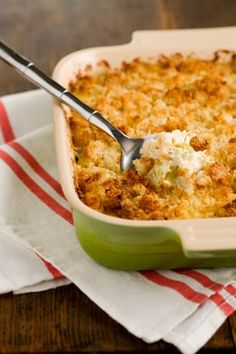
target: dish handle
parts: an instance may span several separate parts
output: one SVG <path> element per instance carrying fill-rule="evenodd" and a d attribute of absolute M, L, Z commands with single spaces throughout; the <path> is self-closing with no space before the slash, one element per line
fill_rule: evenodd
<path fill-rule="evenodd" d="M 216 253 L 223 256 L 231 254 L 235 256 L 236 252 L 236 221 L 235 217 L 230 217 L 226 218 L 202 219 L 195 219 L 180 221 L 173 222 L 172 228 L 179 234 L 181 239 L 184 252 L 188 257 L 193 257 L 200 256 L 204 257 L 215 256 L 215 252 Z"/>
<path fill-rule="evenodd" d="M 234 26 L 232 27 L 207 28 L 197 29 L 190 29 L 186 30 L 182 29 L 174 30 L 173 29 L 167 30 L 146 30 L 136 31 L 132 33 L 132 37 L 131 44 L 137 45 L 141 45 L 145 47 L 151 47 L 152 49 L 154 45 L 157 49 L 161 48 L 161 52 L 168 50 L 175 52 L 178 47 L 178 51 L 186 50 L 192 52 L 194 47 L 194 52 L 198 51 L 201 53 L 212 53 L 212 49 L 214 51 L 222 47 L 231 50 L 235 50 L 235 41 L 236 27 Z M 217 41 L 215 40 L 217 37 Z"/>

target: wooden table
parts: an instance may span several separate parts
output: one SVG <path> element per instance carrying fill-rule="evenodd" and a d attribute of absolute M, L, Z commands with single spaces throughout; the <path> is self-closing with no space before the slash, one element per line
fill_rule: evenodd
<path fill-rule="evenodd" d="M 102 45 L 119 44 L 129 42 L 132 31 L 139 29 L 180 28 L 225 26 L 236 25 L 236 0 L 230 0 L 59 0 L 55 1 L 43 0 L 0 0 L 0 29 L 1 37 L 40 66 L 45 71 L 50 73 L 58 60 L 66 54 L 76 49 Z M 0 353 L 60 353 L 85 352 L 90 353 L 105 352 L 109 353 L 118 352 L 142 352 L 177 353 L 174 347 L 163 342 L 147 345 L 130 334 L 95 305 L 73 285 L 65 287 L 41 293 L 14 296 L 10 294 L 0 297 Z M 234 314 L 219 330 L 216 334 L 201 351 L 201 353 L 236 353 L 236 318 Z M 33 88 L 31 84 L 25 81 L 11 69 L 0 63 L 0 94 L 3 95 Z"/>

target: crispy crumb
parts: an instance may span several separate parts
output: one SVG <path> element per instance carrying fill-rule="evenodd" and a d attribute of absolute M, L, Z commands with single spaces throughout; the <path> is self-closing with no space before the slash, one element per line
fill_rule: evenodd
<path fill-rule="evenodd" d="M 214 162 L 209 168 L 209 174 L 213 181 L 217 183 L 227 184 L 229 178 L 229 174 L 226 168 L 223 164 L 219 162 Z"/>
<path fill-rule="evenodd" d="M 186 151 L 194 150 L 193 157 L 204 153 L 210 161 L 193 171 L 191 175 L 186 174 L 191 164 L 172 167 L 170 171 L 162 171 L 162 166 L 156 167 L 157 161 L 153 158 L 144 156 L 138 170 L 134 169 L 121 173 L 119 163 L 121 154 L 119 145 L 110 137 L 84 120 L 73 111 L 68 118 L 75 155 L 75 185 L 79 198 L 87 205 L 103 213 L 123 218 L 141 220 L 157 220 L 232 216 L 236 215 L 236 53 L 222 50 L 217 52 L 212 60 L 199 59 L 196 55 L 184 56 L 179 53 L 169 56 L 161 55 L 156 59 L 148 61 L 137 58 L 130 62 L 123 62 L 119 68 L 114 68 L 105 60 L 100 61 L 97 75 L 93 73 L 93 67 L 88 66 L 84 72 L 80 71 L 69 87 L 72 92 L 83 101 L 103 114 L 109 121 L 131 137 L 139 137 L 154 133 L 181 131 L 186 131 L 193 135 L 188 146 L 184 144 Z M 166 177 L 163 183 L 153 185 L 152 180 L 161 174 Z"/>
<path fill-rule="evenodd" d="M 193 137 L 192 137 L 190 141 L 190 145 L 192 146 L 195 151 L 203 151 L 209 148 L 210 144 L 209 143 L 205 138 L 195 136 Z"/>

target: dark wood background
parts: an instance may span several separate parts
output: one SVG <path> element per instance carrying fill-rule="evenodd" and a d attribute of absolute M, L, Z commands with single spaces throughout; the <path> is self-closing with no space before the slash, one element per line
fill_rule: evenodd
<path fill-rule="evenodd" d="M 228 26 L 236 25 L 236 0 L 0 0 L 0 36 L 13 47 L 33 61 L 46 72 L 50 74 L 58 60 L 66 54 L 76 49 L 102 45 L 119 44 L 128 42 L 133 31 L 139 29 L 186 28 Z M 150 345 L 144 343 L 130 334 L 95 305 L 76 288 L 72 285 L 65 287 L 41 293 L 14 296 L 10 294 L 0 296 L 0 353 L 81 353 L 144 352 L 175 353 L 178 351 L 173 346 L 160 342 Z M 236 316 L 233 315 L 201 351 L 201 353 L 236 353 Z M 33 86 L 4 64 L 0 62 L 0 95 L 13 93 L 34 88 Z"/>

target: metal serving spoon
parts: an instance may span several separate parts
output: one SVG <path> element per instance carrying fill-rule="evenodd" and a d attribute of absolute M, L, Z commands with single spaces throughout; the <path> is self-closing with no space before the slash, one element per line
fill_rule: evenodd
<path fill-rule="evenodd" d="M 100 113 L 88 106 L 77 98 L 66 89 L 53 80 L 34 65 L 33 63 L 10 48 L 4 43 L 0 41 L 0 58 L 13 67 L 26 78 L 52 95 L 59 101 L 69 106 L 81 115 L 81 116 L 92 124 L 100 129 L 116 140 L 120 145 L 122 151 L 120 165 L 121 171 L 124 171 L 129 168 L 133 167 L 133 161 L 140 157 L 140 151 L 145 140 L 150 139 L 151 135 L 141 138 L 133 138 L 129 137 L 106 120 Z"/>

